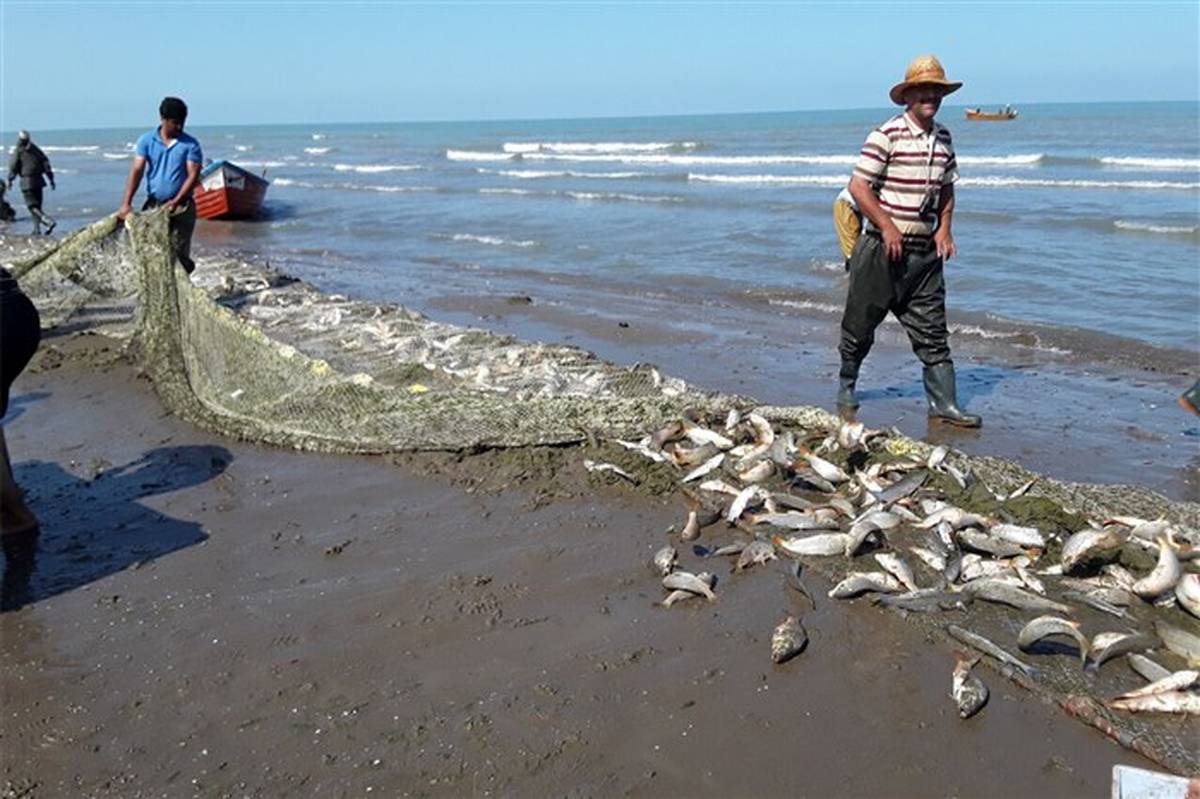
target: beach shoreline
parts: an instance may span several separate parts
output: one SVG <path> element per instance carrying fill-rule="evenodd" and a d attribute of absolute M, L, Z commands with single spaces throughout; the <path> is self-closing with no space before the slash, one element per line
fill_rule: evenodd
<path fill-rule="evenodd" d="M 147 796 L 185 791 L 240 796 L 363 795 L 369 787 L 386 795 L 561 793 L 576 795 L 911 795 L 931 789 L 961 795 L 1097 795 L 1106 789 L 1112 764 L 1149 764 L 992 673 L 993 699 L 980 718 L 959 722 L 948 697 L 951 653 L 897 617 L 821 599 L 803 618 L 812 640 L 804 657 L 783 667 L 769 664 L 769 629 L 798 601 L 775 581 L 729 575 L 719 603 L 664 610 L 645 562 L 682 518 L 683 504 L 590 476 L 579 466 L 577 448 L 544 451 L 545 469 L 504 468 L 504 455 L 345 457 L 296 453 L 222 440 L 165 415 L 151 389 L 108 338 L 54 338 L 14 391 L 14 414 L 6 426 L 18 475 L 45 527 L 25 608 L 0 615 L 4 674 L 4 778 L 15 795 Z M 823 599 L 826 581 L 810 573 L 812 593 Z M 979 759 L 978 751 L 1006 751 L 1005 758 Z"/>

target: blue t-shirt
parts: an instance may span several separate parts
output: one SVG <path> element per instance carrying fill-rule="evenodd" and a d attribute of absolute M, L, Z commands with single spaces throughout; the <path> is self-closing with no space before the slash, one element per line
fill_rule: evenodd
<path fill-rule="evenodd" d="M 166 202 L 173 198 L 184 184 L 187 176 L 186 167 L 187 162 L 203 163 L 201 147 L 198 141 L 186 133 L 182 133 L 169 148 L 162 140 L 157 127 L 141 136 L 136 143 L 135 154 L 144 157 L 147 163 L 145 181 L 148 194 L 159 201 Z"/>

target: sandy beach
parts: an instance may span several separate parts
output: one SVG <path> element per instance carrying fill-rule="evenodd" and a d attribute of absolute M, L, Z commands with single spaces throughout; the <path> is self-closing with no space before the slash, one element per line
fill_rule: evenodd
<path fill-rule="evenodd" d="M 1106 793 L 1112 765 L 1149 763 L 987 671 L 993 697 L 985 713 L 962 723 L 948 695 L 953 653 L 906 623 L 862 605 L 833 605 L 818 574 L 808 578 L 819 603 L 812 612 L 776 581 L 728 574 L 720 603 L 665 610 L 645 562 L 683 515 L 679 498 L 647 495 L 584 473 L 577 449 L 550 449 L 518 459 L 499 453 L 352 458 L 293 453 L 217 439 L 167 416 L 149 386 L 106 338 L 48 338 L 38 360 L 18 382 L 7 428 L 17 474 L 45 528 L 32 565 L 9 554 L 5 575 L 6 597 L 21 608 L 0 615 L 3 668 L 3 781 L 7 796 L 453 796 L 499 795 L 834 796 L 1001 795 L 1096 796 Z M 766 657 L 770 631 L 782 615 L 802 608 L 811 640 L 803 657 L 779 667 Z"/>

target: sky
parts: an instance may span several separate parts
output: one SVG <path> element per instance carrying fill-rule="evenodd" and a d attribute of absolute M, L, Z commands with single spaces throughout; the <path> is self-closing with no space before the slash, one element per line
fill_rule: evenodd
<path fill-rule="evenodd" d="M 156 121 L 158 101 L 168 93 L 186 99 L 194 125 L 601 117 L 887 107 L 886 91 L 903 77 L 905 66 L 917 53 L 934 52 L 943 60 L 950 78 L 966 82 L 954 104 L 1171 100 L 1200 101 L 1200 3 L 845 3 L 636 3 L 170 2 L 79 2 L 0 0 L 0 128 L 61 129 L 138 126 Z"/>

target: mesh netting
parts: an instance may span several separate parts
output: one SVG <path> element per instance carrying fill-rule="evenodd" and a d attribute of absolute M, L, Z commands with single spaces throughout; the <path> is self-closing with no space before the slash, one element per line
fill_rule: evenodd
<path fill-rule="evenodd" d="M 129 337 L 141 366 L 169 410 L 202 427 L 231 437 L 304 449 L 353 453 L 563 444 L 605 438 L 637 438 L 683 415 L 717 420 L 726 409 L 754 407 L 747 399 L 701 392 L 648 366 L 618 367 L 577 348 L 524 342 L 505 336 L 439 323 L 402 307 L 361 302 L 322 293 L 301 282 L 245 263 L 206 261 L 192 280 L 170 262 L 166 216 L 162 211 L 132 216 L 123 227 L 113 216 L 78 231 L 55 248 L 12 268 L 51 326 L 103 327 Z M 1090 674 L 1069 657 L 1040 657 L 1038 676 L 1011 675 L 1024 686 L 1170 769 L 1188 774 L 1200 773 L 1200 727 L 1194 718 L 1114 713 L 1102 701 L 1130 687 L 1128 668 L 1115 665 Z M 1169 519 L 1194 541 L 1200 522 L 1200 506 L 1172 502 L 1144 488 L 1066 483 L 1042 478 L 1028 494 L 1041 516 L 1026 521 L 1065 536 L 1086 516 L 1103 519 L 1122 514 Z M 941 635 L 950 621 L 978 632 L 1014 651 L 1015 636 L 1028 616 L 976 601 L 967 613 L 920 613 L 909 619 Z M 1196 632 L 1200 626 L 1179 608 L 1147 605 L 1122 621 L 1083 608 L 1080 617 L 1094 630 L 1149 629 L 1159 619 Z M 994 491 L 1008 492 L 1035 476 L 1012 462 L 954 454 L 951 461 Z M 758 413 L 803 439 L 838 427 L 836 417 L 813 407 L 759 407 Z M 991 491 L 961 492 L 945 481 L 937 490 L 961 507 L 983 513 L 998 512 Z M 931 448 L 893 431 L 878 457 L 925 457 Z M 627 469 L 672 470 L 623 450 L 620 462 Z M 809 561 L 833 579 L 843 575 L 848 564 L 829 558 Z M 723 512 L 729 507 L 708 497 L 698 498 Z M 1178 669 L 1185 665 L 1167 653 L 1163 661 Z M 892 546 L 912 543 L 896 532 Z"/>

